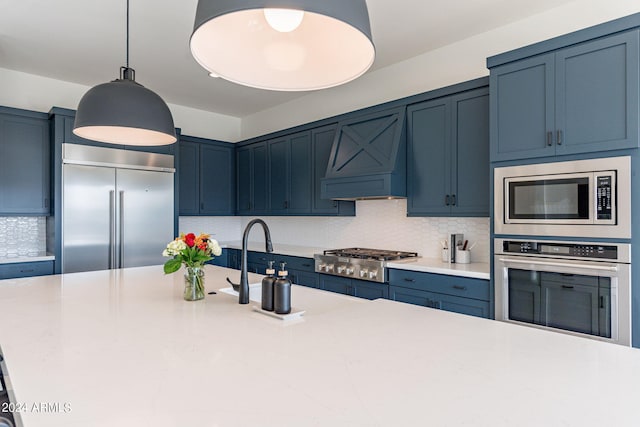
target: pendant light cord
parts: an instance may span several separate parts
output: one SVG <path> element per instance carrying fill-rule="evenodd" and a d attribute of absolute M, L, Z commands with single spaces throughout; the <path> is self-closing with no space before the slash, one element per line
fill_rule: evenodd
<path fill-rule="evenodd" d="M 126 3 L 126 67 L 129 68 L 129 0 L 127 0 Z"/>

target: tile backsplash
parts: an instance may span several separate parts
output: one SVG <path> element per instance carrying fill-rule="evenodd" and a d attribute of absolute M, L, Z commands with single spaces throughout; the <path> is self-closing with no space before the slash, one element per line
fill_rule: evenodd
<path fill-rule="evenodd" d="M 37 255 L 46 251 L 46 217 L 0 217 L 0 257 L 13 257 L 31 255 Z"/>
<path fill-rule="evenodd" d="M 356 201 L 356 217 L 261 217 L 269 226 L 273 241 L 277 243 L 328 248 L 338 248 L 356 246 L 405 251 L 415 251 L 424 257 L 439 258 L 441 253 L 440 242 L 453 233 L 463 233 L 470 245 L 476 243 L 471 253 L 472 262 L 489 262 L 489 218 L 450 218 L 406 217 L 406 198 L 394 200 L 378 200 Z M 180 217 L 180 231 L 211 232 L 218 241 L 240 240 L 244 227 L 253 217 Z M 259 242 L 265 240 L 261 230 L 257 229 L 251 231 L 250 240 Z"/>

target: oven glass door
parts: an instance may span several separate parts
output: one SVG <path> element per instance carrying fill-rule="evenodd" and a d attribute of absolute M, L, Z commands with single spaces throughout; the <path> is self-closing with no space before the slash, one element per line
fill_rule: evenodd
<path fill-rule="evenodd" d="M 510 269 L 508 271 L 508 293 L 509 297 L 508 312 L 508 318 L 512 320 L 596 336 L 611 338 L 611 278 L 585 275 L 556 273 L 532 270 Z"/>
<path fill-rule="evenodd" d="M 538 222 L 542 220 L 566 220 L 584 222 L 591 221 L 593 213 L 591 208 L 592 178 L 589 173 L 564 177 L 558 176 L 528 178 L 507 179 L 505 189 L 508 202 L 505 207 L 507 215 L 507 222 Z"/>
<path fill-rule="evenodd" d="M 592 261 L 544 257 L 496 254 L 494 259 L 495 277 L 495 319 L 513 322 L 585 336 L 629 346 L 631 341 L 630 314 L 630 284 L 631 266 L 625 263 Z"/>

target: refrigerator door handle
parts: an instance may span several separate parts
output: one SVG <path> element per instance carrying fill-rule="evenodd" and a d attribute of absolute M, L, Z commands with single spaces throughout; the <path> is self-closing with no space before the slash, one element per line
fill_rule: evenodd
<path fill-rule="evenodd" d="M 109 259 L 108 263 L 109 269 L 113 269 L 114 267 L 116 255 L 115 252 L 115 195 L 115 191 L 111 190 L 109 193 Z"/>
<path fill-rule="evenodd" d="M 119 256 L 119 263 L 118 268 L 124 268 L 124 191 L 120 191 L 119 194 L 119 243 L 120 247 Z"/>

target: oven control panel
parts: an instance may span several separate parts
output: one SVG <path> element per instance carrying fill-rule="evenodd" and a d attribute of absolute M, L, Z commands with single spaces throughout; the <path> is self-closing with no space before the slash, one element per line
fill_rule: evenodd
<path fill-rule="evenodd" d="M 513 241 L 505 240 L 503 243 L 503 253 L 513 253 L 539 255 L 552 255 L 570 257 L 614 260 L 618 258 L 618 247 L 614 245 L 564 243 L 536 241 Z"/>

